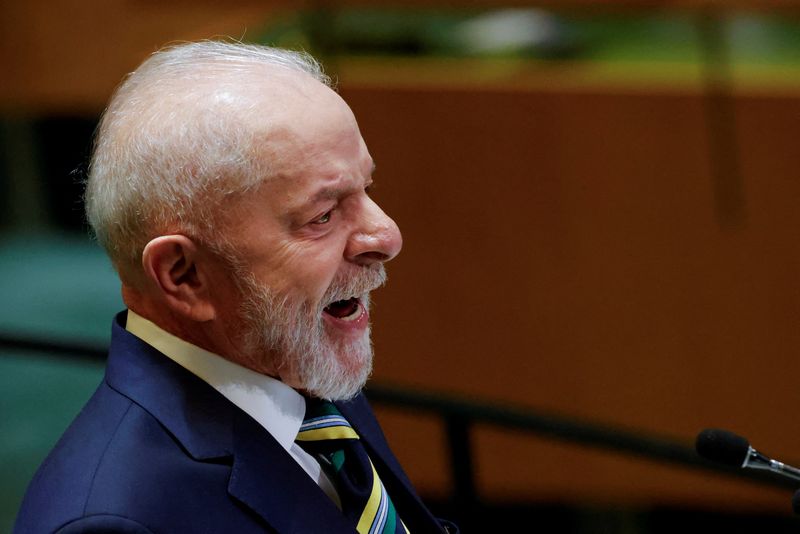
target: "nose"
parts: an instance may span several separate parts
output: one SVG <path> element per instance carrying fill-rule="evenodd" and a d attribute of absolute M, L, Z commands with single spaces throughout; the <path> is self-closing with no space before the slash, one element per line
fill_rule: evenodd
<path fill-rule="evenodd" d="M 402 247 L 402 236 L 396 223 L 369 197 L 365 197 L 363 208 L 363 214 L 360 219 L 358 227 L 351 235 L 345 253 L 348 260 L 365 266 L 390 261 L 399 253 Z"/>

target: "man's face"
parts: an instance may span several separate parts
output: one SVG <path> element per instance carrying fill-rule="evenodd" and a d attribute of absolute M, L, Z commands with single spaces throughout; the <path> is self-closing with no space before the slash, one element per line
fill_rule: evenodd
<path fill-rule="evenodd" d="M 227 239 L 237 262 L 232 275 L 242 297 L 233 313 L 240 324 L 237 343 L 242 362 L 258 371 L 277 376 L 292 386 L 320 397 L 335 399 L 351 397 L 362 387 L 371 369 L 372 352 L 369 334 L 368 293 L 386 280 L 382 264 L 397 255 L 402 243 L 398 227 L 368 195 L 374 165 L 349 109 L 335 93 L 317 83 L 310 93 L 314 100 L 297 109 L 290 123 L 268 139 L 269 157 L 279 155 L 281 163 L 277 177 L 270 179 L 230 209 Z"/>

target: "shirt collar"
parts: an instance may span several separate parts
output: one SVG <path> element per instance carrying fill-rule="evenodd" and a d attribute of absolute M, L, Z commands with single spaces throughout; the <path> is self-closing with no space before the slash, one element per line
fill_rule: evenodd
<path fill-rule="evenodd" d="M 126 329 L 131 333 L 144 341 L 210 385 L 235 405 L 252 417 L 274 437 L 284 449 L 289 450 L 294 442 L 305 415 L 305 400 L 299 393 L 279 380 L 253 371 L 185 341 L 165 331 L 155 324 L 128 309 Z"/>

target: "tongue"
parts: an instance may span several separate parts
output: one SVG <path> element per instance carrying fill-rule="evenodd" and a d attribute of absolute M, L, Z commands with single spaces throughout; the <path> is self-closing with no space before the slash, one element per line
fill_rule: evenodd
<path fill-rule="evenodd" d="M 357 299 L 351 298 L 352 299 L 337 301 L 332 303 L 324 309 L 325 312 L 337 318 L 342 318 L 350 315 L 355 312 L 358 305 L 357 303 Z"/>

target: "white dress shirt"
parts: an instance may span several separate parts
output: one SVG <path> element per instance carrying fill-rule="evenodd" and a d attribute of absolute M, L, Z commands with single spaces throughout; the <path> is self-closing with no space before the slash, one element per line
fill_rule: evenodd
<path fill-rule="evenodd" d="M 128 309 L 126 330 L 153 347 L 207 383 L 234 404 L 254 419 L 273 436 L 276 440 L 336 504 L 341 507 L 337 492 L 317 461 L 296 444 L 295 440 L 305 414 L 305 400 L 299 393 L 279 380 L 253 371 L 185 341 L 165 331 L 152 322 Z"/>

